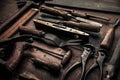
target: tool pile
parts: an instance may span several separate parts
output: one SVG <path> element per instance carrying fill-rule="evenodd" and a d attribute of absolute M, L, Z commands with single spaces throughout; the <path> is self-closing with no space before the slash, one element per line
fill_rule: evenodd
<path fill-rule="evenodd" d="M 44 78 L 40 78 L 38 72 L 41 70 L 47 71 L 48 74 L 52 74 L 54 76 L 60 76 L 62 77 L 58 79 L 60 80 L 66 80 L 69 74 L 74 71 L 77 67 L 81 66 L 82 68 L 79 80 L 86 80 L 89 73 L 91 73 L 94 69 L 98 67 L 100 72 L 98 78 L 99 76 L 99 80 L 104 80 L 103 72 L 107 72 L 107 78 L 111 78 L 114 74 L 120 57 L 120 49 L 119 51 L 120 45 L 120 40 L 119 40 L 112 57 L 107 65 L 106 69 L 102 69 L 105 67 L 104 63 L 109 55 L 110 48 L 113 42 L 113 39 L 115 35 L 115 30 L 119 23 L 119 19 L 116 19 L 115 23 L 109 25 L 111 26 L 102 41 L 99 45 L 99 49 L 91 43 L 90 40 L 93 35 L 96 34 L 100 37 L 101 37 L 100 32 L 102 28 L 103 27 L 104 27 L 103 23 L 99 23 L 102 21 L 103 22 L 108 22 L 109 24 L 110 19 L 106 17 L 102 16 L 94 15 L 88 13 L 84 13 L 73 9 L 69 9 L 61 7 L 55 6 L 49 6 L 44 4 L 40 5 L 41 4 L 41 2 L 35 1 L 31 1 L 21 0 L 17 3 L 19 7 L 20 6 L 23 6 L 20 11 L 5 23 L 1 26 L 0 33 L 0 66 L 1 70 L 0 71 L 1 79 L 8 80 L 50 80 L 44 77 L 43 75 Z M 73 55 L 77 54 L 72 49 L 72 48 L 80 50 L 78 51 L 79 56 L 77 57 L 81 58 L 70 66 L 69 64 L 73 58 Z M 21 65 L 26 61 L 28 62 L 23 65 L 26 65 L 29 69 L 26 68 L 21 70 Z M 32 19 L 33 26 L 32 27 L 28 24 L 30 19 Z M 96 61 L 92 61 L 92 65 L 88 65 L 88 62 L 92 59 Z M 28 71 L 32 68 L 34 67 L 33 71 Z M 32 66 L 27 65 L 29 62 Z M 39 6 L 40 6 L 40 10 L 39 11 Z M 82 48 L 81 50 L 78 48 Z"/>

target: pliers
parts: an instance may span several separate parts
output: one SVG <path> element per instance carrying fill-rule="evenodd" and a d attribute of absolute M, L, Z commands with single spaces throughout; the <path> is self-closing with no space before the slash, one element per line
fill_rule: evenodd
<path fill-rule="evenodd" d="M 99 49 L 97 52 L 97 56 L 98 55 L 95 61 L 91 66 L 86 72 L 82 80 L 86 80 L 87 75 L 92 71 L 94 71 L 92 70 L 98 67 L 99 67 L 100 71 L 100 75 L 99 80 L 102 80 L 103 72 L 103 63 L 106 57 L 107 51 L 103 49 Z"/>
<path fill-rule="evenodd" d="M 88 58 L 92 56 L 90 55 L 94 55 L 93 54 L 95 50 L 95 49 L 92 45 L 88 44 L 87 43 L 84 47 L 84 50 L 81 56 L 80 55 L 80 60 L 78 61 L 68 68 L 68 69 L 65 73 L 65 75 L 64 73 L 61 80 L 65 80 L 66 77 L 68 73 L 74 69 L 74 68 L 78 66 L 82 66 L 82 71 L 81 75 L 82 73 L 81 77 L 84 76 L 85 69 L 87 60 L 90 59 Z"/>

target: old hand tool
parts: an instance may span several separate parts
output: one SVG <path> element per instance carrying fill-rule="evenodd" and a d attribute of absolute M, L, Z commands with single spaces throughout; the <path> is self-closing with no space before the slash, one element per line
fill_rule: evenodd
<path fill-rule="evenodd" d="M 78 28 L 81 30 L 85 30 L 93 32 L 99 32 L 101 28 L 100 26 L 92 25 L 87 23 L 81 22 L 78 23 L 73 21 L 58 21 L 58 23 L 61 23 L 65 25 L 66 26 L 68 26 Z"/>
<path fill-rule="evenodd" d="M 40 67 L 45 69 L 53 73 L 59 73 L 62 67 L 62 64 L 60 62 L 62 58 L 62 56 L 58 56 L 57 53 L 56 53 L 49 51 L 43 49 L 29 44 L 25 45 L 25 47 L 27 49 L 28 47 L 29 50 L 26 50 L 24 52 L 25 56 L 24 54 L 25 57 L 29 57 L 33 62 L 34 65 L 39 68 Z M 59 59 L 59 63 L 58 61 Z"/>
<path fill-rule="evenodd" d="M 14 33 L 18 30 L 19 26 L 23 25 L 33 16 L 38 12 L 38 9 L 33 8 L 31 9 L 24 15 L 18 20 L 17 19 L 17 23 L 16 21 L 12 26 L 10 26 L 8 30 L 7 30 L 2 34 L 0 36 L 0 40 L 3 39 L 10 37 L 14 34 L 16 34 Z"/>
<path fill-rule="evenodd" d="M 57 51 L 56 52 L 55 51 L 51 51 L 46 49 L 41 48 L 40 46 L 34 44 L 26 44 L 27 47 L 34 47 L 34 48 L 37 48 L 39 50 L 48 54 L 51 55 L 61 60 L 61 63 L 64 66 L 66 64 L 66 62 L 68 62 L 69 59 L 70 59 L 72 54 L 71 54 L 71 51 L 69 50 L 67 52 L 66 51 L 64 52 L 62 50 L 58 49 L 61 50 L 59 51 L 60 53 L 57 53 Z M 62 53 L 61 55 L 60 53 Z M 61 52 L 60 51 L 61 51 Z M 64 54 L 63 54 L 64 53 Z"/>
<path fill-rule="evenodd" d="M 80 17 L 75 17 L 68 12 L 63 10 L 59 10 L 54 8 L 43 5 L 41 7 L 41 11 L 46 13 L 54 15 L 63 17 L 63 18 L 68 20 L 72 19 L 79 22 L 84 22 L 94 25 L 101 27 L 102 27 L 102 24 L 94 21 L 90 20 Z"/>
<path fill-rule="evenodd" d="M 94 18 L 102 20 L 109 21 L 110 19 L 104 16 L 101 16 L 88 13 L 84 12 L 76 11 L 78 10 L 68 9 L 61 7 L 54 6 L 55 9 L 65 10 L 65 11 L 69 12 L 74 16 L 86 18 L 90 18 L 90 19 Z"/>
<path fill-rule="evenodd" d="M 99 67 L 100 71 L 100 76 L 99 80 L 102 80 L 103 72 L 103 66 L 102 66 L 104 61 L 106 57 L 107 51 L 103 49 L 99 49 L 101 50 L 98 50 L 97 55 L 98 55 L 95 62 L 89 67 L 84 76 L 81 80 L 86 80 L 87 75 L 92 71 L 94 70 L 92 69 Z"/>
<path fill-rule="evenodd" d="M 46 21 L 34 19 L 35 20 L 33 20 L 35 24 L 37 29 L 42 29 L 44 31 L 51 33 L 60 35 L 64 35 L 66 38 L 68 35 L 68 38 L 71 37 L 75 39 L 78 38 L 85 40 L 89 40 L 89 34 L 79 30 L 71 28 L 70 27 L 64 26 L 57 24 Z"/>
<path fill-rule="evenodd" d="M 37 36 L 46 43 L 50 45 L 57 46 L 58 47 L 60 47 L 69 46 L 67 45 L 71 46 L 80 45 L 82 41 L 81 39 L 71 40 L 69 40 L 65 41 L 56 36 L 56 35 L 48 33 L 45 32 L 40 30 L 32 29 L 26 28 L 29 26 L 21 26 L 19 29 L 22 35 L 23 34 L 31 34 Z"/>
<path fill-rule="evenodd" d="M 107 78 L 109 78 L 109 79 L 113 77 L 115 73 L 116 69 L 117 69 L 119 64 L 118 65 L 120 58 L 120 37 L 116 45 L 116 47 L 110 60 L 106 68 L 106 74 L 107 72 L 106 76 L 107 74 Z"/>
<path fill-rule="evenodd" d="M 81 30 L 84 31 L 98 32 L 100 31 L 102 27 L 94 25 L 89 24 L 89 23 L 82 22 L 68 21 L 62 20 L 50 19 L 49 21 L 47 17 L 46 20 L 43 16 L 43 18 L 41 17 L 36 18 L 38 19 L 51 22 L 58 24 L 61 24 L 72 28 L 76 28 Z M 48 14 L 47 16 L 49 17 Z"/>
<path fill-rule="evenodd" d="M 100 47 L 107 49 L 108 49 L 112 46 L 110 46 L 113 40 L 116 27 L 119 25 L 120 20 L 118 18 L 113 25 L 107 32 L 102 42 L 101 43 Z"/>
<path fill-rule="evenodd" d="M 63 73 L 62 80 L 66 80 L 65 79 L 68 73 L 72 70 L 77 66 L 80 65 L 82 65 L 82 70 L 81 77 L 85 75 L 84 74 L 85 69 L 87 60 L 89 59 L 92 54 L 93 56 L 93 54 L 95 50 L 96 49 L 92 46 L 93 45 L 87 44 L 84 46 L 84 50 L 81 56 L 79 61 L 78 61 L 68 68 L 66 72 L 65 73 L 64 75 Z"/>
<path fill-rule="evenodd" d="M 19 75 L 19 79 L 22 80 L 42 80 L 38 78 L 32 73 L 28 72 L 24 72 L 20 74 Z"/>

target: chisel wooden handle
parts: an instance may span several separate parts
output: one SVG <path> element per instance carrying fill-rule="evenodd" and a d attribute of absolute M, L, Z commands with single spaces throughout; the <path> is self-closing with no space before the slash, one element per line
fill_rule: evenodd
<path fill-rule="evenodd" d="M 68 18 L 68 12 L 67 12 L 63 10 L 59 10 L 54 8 L 48 7 L 44 5 L 42 5 L 40 10 L 43 12 L 47 13 L 52 15 L 61 16 L 66 19 Z"/>
<path fill-rule="evenodd" d="M 62 21 L 60 22 L 67 26 L 79 28 L 79 29 L 84 30 L 95 32 L 99 32 L 101 28 L 101 27 L 95 25 L 87 24 L 89 23 L 79 22 L 79 23 L 72 21 Z"/>
<path fill-rule="evenodd" d="M 28 28 L 30 26 L 21 26 L 20 28 L 19 26 L 19 31 L 22 33 L 20 34 L 24 33 L 29 34 L 33 34 L 37 36 L 41 36 L 45 34 L 45 32 L 41 30 L 32 29 Z"/>
<path fill-rule="evenodd" d="M 115 29 L 118 25 L 120 21 L 119 19 L 117 19 L 114 25 L 112 25 L 114 26 L 110 28 L 106 34 L 103 40 L 100 45 L 102 48 L 109 49 L 110 48 L 114 37 Z"/>
<path fill-rule="evenodd" d="M 34 63 L 34 64 L 40 67 L 42 67 L 50 71 L 54 72 L 59 73 L 61 68 L 62 68 L 62 65 L 54 62 L 54 63 L 51 62 L 47 60 L 47 61 L 42 60 L 38 58 L 34 58 L 32 59 Z"/>

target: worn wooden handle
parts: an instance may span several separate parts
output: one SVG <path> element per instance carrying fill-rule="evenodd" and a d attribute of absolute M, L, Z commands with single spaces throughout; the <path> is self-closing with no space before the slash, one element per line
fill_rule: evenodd
<path fill-rule="evenodd" d="M 80 28 L 78 29 L 85 30 L 95 32 L 99 32 L 101 28 L 101 27 L 95 25 L 87 24 L 89 23 L 79 22 L 79 23 L 72 21 L 63 21 L 63 24 L 67 25 L 65 26 L 75 27 Z"/>
<path fill-rule="evenodd" d="M 65 10 L 60 10 L 50 7 L 48 7 L 44 5 L 41 6 L 41 11 L 52 15 L 61 16 L 66 19 L 67 17 L 68 19 L 68 12 L 64 11 Z"/>
<path fill-rule="evenodd" d="M 35 35 L 40 36 L 43 34 L 44 34 L 46 33 L 41 30 L 32 29 L 28 28 L 30 26 L 22 26 L 20 27 L 19 28 L 19 29 L 22 35 L 23 34 L 25 33 L 26 34 L 31 34 Z"/>
<path fill-rule="evenodd" d="M 106 34 L 103 40 L 100 45 L 102 48 L 109 49 L 111 47 L 114 35 L 114 28 L 111 27 Z"/>

